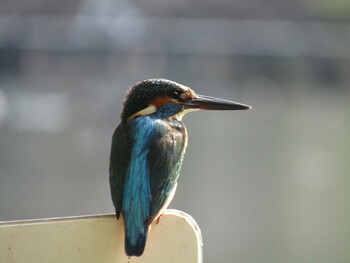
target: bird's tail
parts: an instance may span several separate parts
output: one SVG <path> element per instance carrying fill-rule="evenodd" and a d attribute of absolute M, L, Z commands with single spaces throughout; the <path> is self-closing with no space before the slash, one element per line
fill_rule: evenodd
<path fill-rule="evenodd" d="M 146 226 L 143 231 L 136 233 L 135 233 L 135 229 L 133 229 L 134 231 L 126 231 L 125 236 L 125 253 L 129 256 L 141 256 L 143 253 L 145 248 L 147 237 L 148 229 Z"/>

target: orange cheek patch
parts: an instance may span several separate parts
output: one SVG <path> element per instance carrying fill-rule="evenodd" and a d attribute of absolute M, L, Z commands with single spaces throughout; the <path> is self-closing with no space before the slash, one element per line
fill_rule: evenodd
<path fill-rule="evenodd" d="M 171 102 L 173 101 L 169 98 L 165 96 L 159 96 L 154 99 L 150 101 L 149 102 L 150 105 L 154 105 L 157 109 L 158 108 L 170 102 Z"/>

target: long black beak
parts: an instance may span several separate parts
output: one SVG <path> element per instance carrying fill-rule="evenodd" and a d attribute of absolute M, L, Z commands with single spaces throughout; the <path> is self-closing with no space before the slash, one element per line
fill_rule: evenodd
<path fill-rule="evenodd" d="M 247 105 L 236 102 L 231 101 L 212 97 L 197 94 L 195 98 L 190 100 L 186 102 L 186 105 L 190 108 L 205 110 L 245 110 L 250 109 L 253 107 Z"/>

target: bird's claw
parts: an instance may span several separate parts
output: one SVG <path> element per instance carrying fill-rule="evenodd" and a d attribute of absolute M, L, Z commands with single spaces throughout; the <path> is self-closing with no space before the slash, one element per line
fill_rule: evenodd
<path fill-rule="evenodd" d="M 162 219 L 163 213 L 159 215 L 156 220 L 156 224 L 159 224 L 161 217 Z"/>

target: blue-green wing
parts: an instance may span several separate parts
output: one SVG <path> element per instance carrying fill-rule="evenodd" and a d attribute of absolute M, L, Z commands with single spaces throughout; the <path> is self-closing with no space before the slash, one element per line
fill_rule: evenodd
<path fill-rule="evenodd" d="M 149 222 L 153 221 L 158 213 L 163 207 L 176 184 L 180 171 L 185 151 L 185 146 L 187 138 L 187 135 L 185 127 L 181 122 L 176 122 L 169 125 L 165 125 L 159 128 L 158 137 L 151 145 L 148 157 L 150 173 L 151 200 L 150 213 L 150 218 Z"/>
<path fill-rule="evenodd" d="M 123 124 L 121 123 L 116 129 L 114 133 L 112 138 L 112 142 L 110 158 L 110 165 L 109 169 L 110 177 L 109 177 L 112 200 L 116 210 L 117 218 L 119 218 L 122 208 L 123 199 L 124 183 L 126 173 L 129 165 L 131 153 L 131 147 L 132 149 L 130 134 L 129 129 L 130 131 L 129 125 Z"/>

